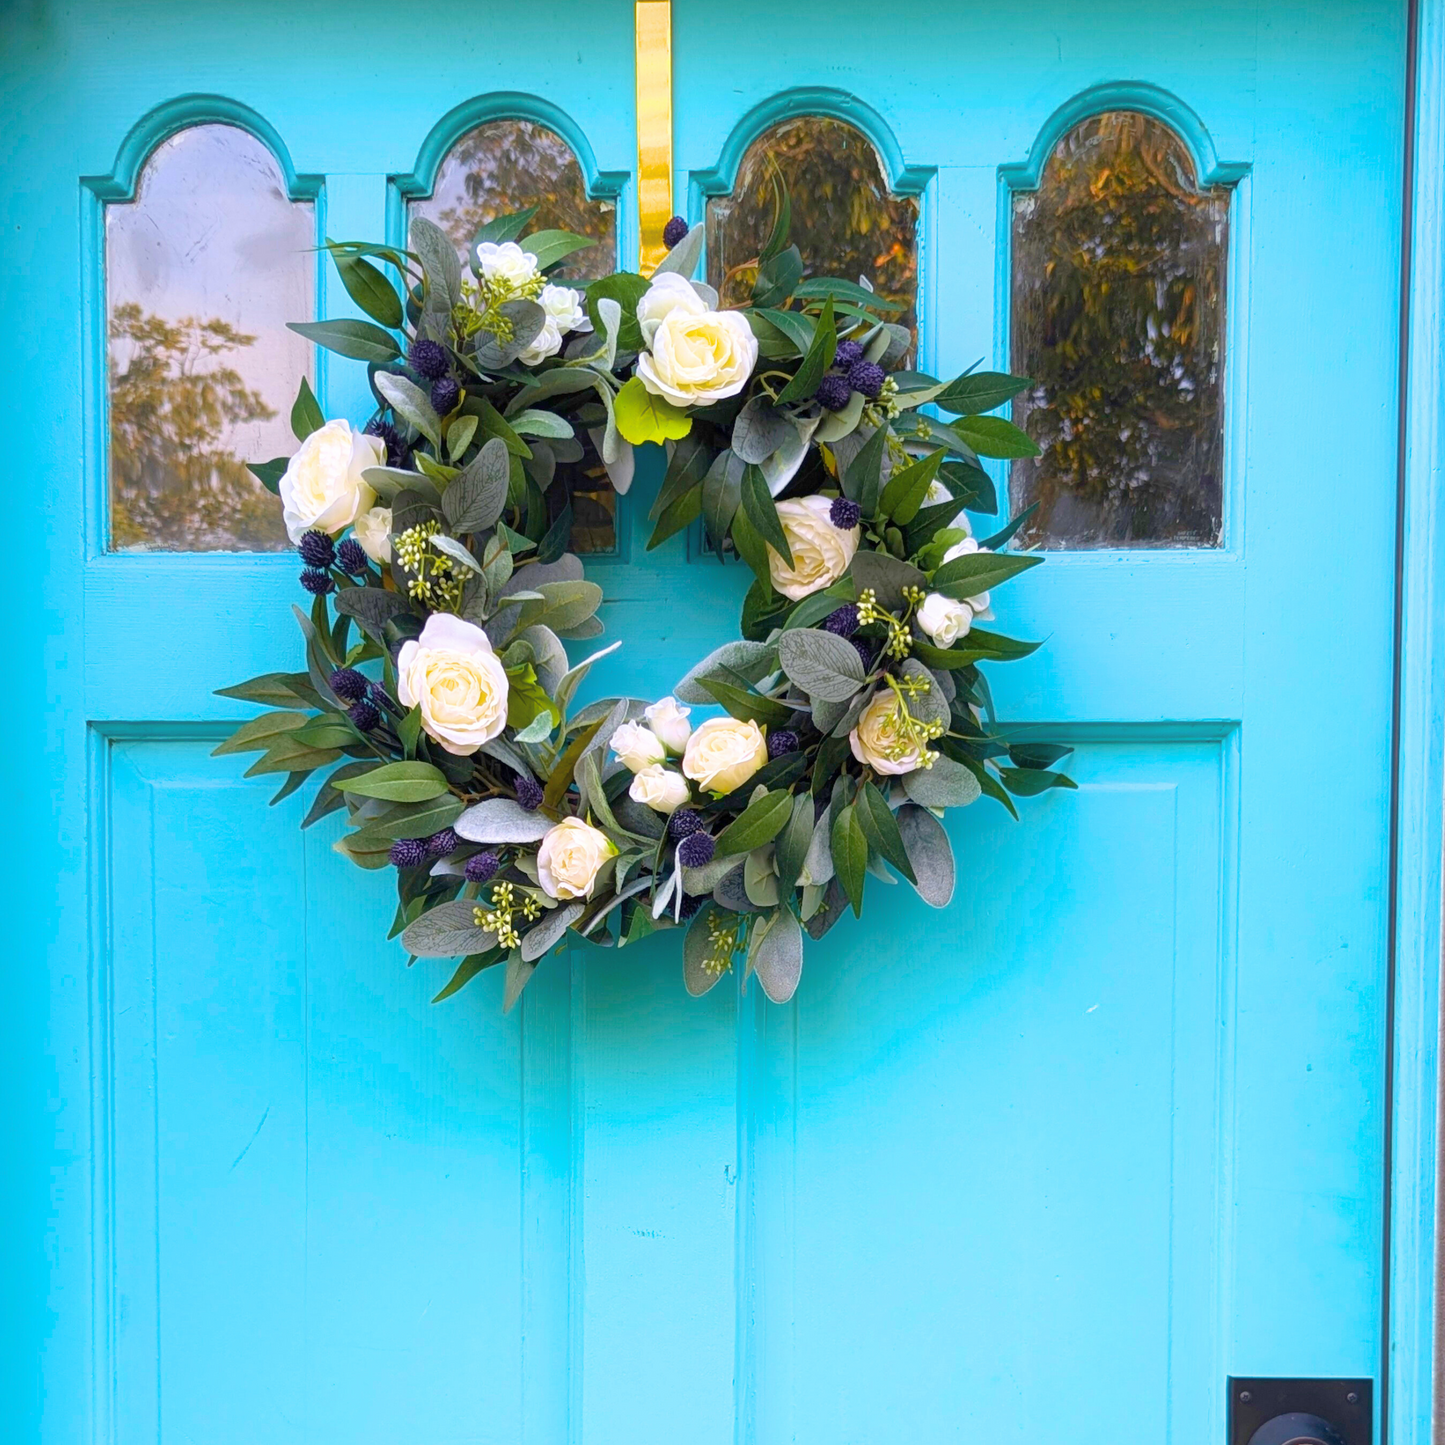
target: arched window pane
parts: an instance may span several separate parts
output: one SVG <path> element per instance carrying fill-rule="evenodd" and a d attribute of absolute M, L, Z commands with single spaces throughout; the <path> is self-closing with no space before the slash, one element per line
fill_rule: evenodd
<path fill-rule="evenodd" d="M 906 310 L 896 319 L 913 329 L 916 325 L 918 199 L 892 194 L 880 157 L 868 139 L 853 126 L 827 116 L 805 116 L 782 123 L 765 132 L 745 151 L 731 195 L 710 198 L 707 208 L 708 277 L 726 305 L 740 304 L 750 297 L 760 251 L 771 232 L 775 210 L 773 164 L 786 183 L 791 205 L 790 240 L 798 245 L 808 274 L 834 275 L 853 281 L 862 276 L 881 294 L 906 303 Z"/>
<path fill-rule="evenodd" d="M 1015 403 L 1015 418 L 1043 447 L 1042 456 L 1011 466 L 1011 501 L 1015 512 L 1037 502 L 1040 508 L 1021 535 L 1026 544 L 1053 548 L 1218 546 L 1222 534 L 1223 396 L 1229 194 L 1222 188 L 1199 190 L 1191 157 L 1178 137 L 1163 124 L 1136 112 L 1113 112 L 1082 122 L 1059 141 L 1045 167 L 1038 191 L 1016 195 L 1013 212 L 1012 368 L 1035 382 Z"/>
<path fill-rule="evenodd" d="M 475 231 L 489 219 L 537 206 L 527 230 L 560 229 L 596 239 L 594 245 L 569 255 L 552 276 L 576 286 L 617 270 L 616 216 L 612 201 L 589 198 L 581 166 L 567 142 L 553 130 L 531 121 L 506 119 L 485 123 L 462 136 L 442 159 L 431 196 L 410 202 L 409 215 L 430 218 L 452 237 L 465 266 Z M 559 461 L 558 473 L 565 482 L 573 505 L 572 551 L 596 555 L 616 551 L 616 495 L 589 439 L 584 439 L 585 455 L 580 462 Z"/>
<path fill-rule="evenodd" d="M 300 376 L 311 374 L 313 347 L 285 324 L 314 316 L 315 224 L 312 204 L 290 200 L 280 167 L 266 145 L 239 128 L 212 123 L 181 131 L 158 147 L 144 166 L 133 202 L 108 204 L 105 217 L 110 443 L 111 546 L 116 549 L 183 551 L 281 550 L 288 546 L 277 502 L 244 467 L 244 460 L 266 461 L 295 450 L 288 414 Z"/>
<path fill-rule="evenodd" d="M 528 230 L 559 229 L 594 238 L 597 244 L 572 254 L 553 275 L 576 284 L 605 276 L 617 270 L 615 207 L 611 201 L 589 198 L 581 166 L 567 142 L 554 131 L 528 120 L 498 120 L 481 125 L 462 136 L 447 153 L 439 167 L 432 195 L 410 202 L 409 214 L 425 216 L 451 235 L 464 262 L 474 233 L 484 223 L 498 216 L 538 206 Z"/>

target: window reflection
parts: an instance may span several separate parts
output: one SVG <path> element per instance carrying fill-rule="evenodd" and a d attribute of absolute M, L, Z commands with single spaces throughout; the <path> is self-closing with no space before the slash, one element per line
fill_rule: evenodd
<path fill-rule="evenodd" d="M 596 239 L 594 245 L 569 255 L 551 275 L 576 287 L 617 270 L 616 216 L 613 202 L 588 196 L 582 168 L 567 142 L 553 130 L 531 121 L 506 119 L 480 125 L 460 138 L 441 161 L 431 196 L 410 202 L 409 216 L 421 215 L 441 226 L 454 241 L 465 265 L 474 233 L 489 219 L 537 206 L 527 230 L 560 229 Z M 576 553 L 606 553 L 616 551 L 616 496 L 601 464 L 566 467 L 574 518 L 569 547 Z"/>
<path fill-rule="evenodd" d="M 537 205 L 529 230 L 562 229 L 595 239 L 596 244 L 569 256 L 553 275 L 573 283 L 596 279 L 616 271 L 615 207 L 611 201 L 589 198 L 580 164 L 566 141 L 552 130 L 534 122 L 508 119 L 488 122 L 463 135 L 446 154 L 438 170 L 432 196 L 410 202 L 409 213 L 431 219 L 452 237 L 464 262 L 474 233 L 484 222 Z"/>
<path fill-rule="evenodd" d="M 805 116 L 782 123 L 765 132 L 745 151 L 731 195 L 710 198 L 707 208 L 708 277 L 726 305 L 739 305 L 750 297 L 759 253 L 770 234 L 775 212 L 773 166 L 785 181 L 791 205 L 790 240 L 799 247 L 808 274 L 834 275 L 853 281 L 863 276 L 879 293 L 907 304 L 905 312 L 893 318 L 912 329 L 916 327 L 918 198 L 892 195 L 880 158 L 869 140 L 854 127 L 831 117 Z"/>
<path fill-rule="evenodd" d="M 1013 208 L 1012 368 L 1036 383 L 1015 401 L 1015 418 L 1042 446 L 1041 457 L 1011 465 L 1011 502 L 1015 512 L 1037 501 L 1039 510 L 1020 536 L 1026 544 L 1054 548 L 1218 546 L 1222 529 L 1223 391 L 1229 196 L 1224 188 L 1198 189 L 1191 156 L 1170 128 L 1137 112 L 1113 112 L 1086 120 L 1061 139 L 1046 164 L 1038 191 L 1016 195 Z"/>
<path fill-rule="evenodd" d="M 109 379 L 111 547 L 144 550 L 280 550 L 288 546 L 277 501 L 247 471 L 240 458 L 266 460 L 294 450 L 288 415 L 298 379 L 312 371 L 312 347 L 284 324 L 314 315 L 315 225 L 312 205 L 291 200 L 275 157 L 259 140 L 239 128 L 216 124 L 187 128 L 160 145 L 145 164 L 134 201 L 107 205 L 105 233 Z"/>

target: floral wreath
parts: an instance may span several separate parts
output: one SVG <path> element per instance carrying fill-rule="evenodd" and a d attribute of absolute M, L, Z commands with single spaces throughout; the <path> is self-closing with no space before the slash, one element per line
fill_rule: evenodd
<path fill-rule="evenodd" d="M 576 290 L 548 277 L 589 239 L 554 229 L 525 233 L 535 209 L 491 220 L 473 238 L 468 278 L 446 233 L 422 218 L 411 222 L 409 250 L 357 243 L 327 243 L 345 289 L 369 318 L 294 324 L 300 334 L 367 365 L 378 411 L 362 430 L 324 417 L 304 379 L 292 415 L 297 454 L 250 468 L 280 498 L 312 607 L 294 609 L 306 640 L 306 670 L 257 677 L 221 694 L 268 706 L 215 750 L 262 753 L 246 774 L 286 774 L 275 803 L 327 768 L 302 827 L 344 808 L 350 828 L 334 846 L 361 868 L 394 870 L 399 899 L 391 933 L 413 957 L 460 959 L 439 1000 L 493 965 L 505 965 L 504 1007 L 511 1008 L 540 959 L 567 934 L 621 947 L 661 928 L 684 925 L 684 985 L 702 995 L 741 957 L 773 1001 L 790 999 L 801 976 L 804 932 L 820 939 L 848 907 L 861 914 L 866 875 L 896 870 L 934 907 L 950 902 L 956 868 L 940 815 L 989 794 L 1017 816 L 1011 799 L 1074 783 L 1052 767 L 1070 749 L 1000 736 L 982 664 L 1023 658 L 1038 646 L 987 630 L 993 589 L 1043 558 L 1001 550 L 1027 515 L 980 543 L 965 512 L 993 494 L 977 458 L 1037 455 L 1029 437 L 992 411 L 1028 384 L 1007 374 L 972 371 L 945 383 L 903 366 L 913 336 L 888 318 L 903 309 L 861 281 L 806 278 L 782 188 L 747 305 L 720 310 L 716 291 L 695 279 L 703 228 L 668 222 L 668 254 L 651 278 L 621 271 Z M 700 518 L 710 548 L 735 552 L 754 574 L 737 637 L 702 659 L 660 702 L 618 697 L 572 707 L 589 667 L 619 642 L 572 666 L 562 641 L 596 637 L 602 592 L 567 548 L 574 488 L 605 471 L 618 493 L 631 484 L 634 444 L 668 448 L 650 547 Z M 721 710 L 694 724 L 695 706 Z"/>

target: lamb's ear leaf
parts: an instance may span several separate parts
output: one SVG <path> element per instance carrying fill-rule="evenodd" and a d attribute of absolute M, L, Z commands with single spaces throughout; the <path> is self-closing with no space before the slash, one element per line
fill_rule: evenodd
<path fill-rule="evenodd" d="M 932 907 L 943 908 L 952 900 L 955 884 L 955 861 L 947 834 L 939 820 L 929 810 L 908 802 L 897 813 L 897 823 L 901 837 L 916 876 L 915 887 L 921 898 Z"/>
<path fill-rule="evenodd" d="M 694 997 L 701 997 L 717 984 L 725 970 L 711 967 L 713 946 L 708 923 L 719 911 L 709 902 L 701 908 L 688 928 L 683 947 L 683 969 L 684 983 L 688 993 Z"/>
<path fill-rule="evenodd" d="M 781 906 L 767 925 L 752 956 L 752 966 L 767 997 L 775 1003 L 785 1003 L 791 999 L 799 984 L 803 963 L 803 934 L 798 919 L 789 907 Z"/>

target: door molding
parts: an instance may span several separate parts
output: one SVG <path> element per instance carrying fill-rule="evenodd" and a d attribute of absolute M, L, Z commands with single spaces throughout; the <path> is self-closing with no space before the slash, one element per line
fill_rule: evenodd
<path fill-rule="evenodd" d="M 1395 795 L 1392 823 L 1393 917 L 1391 1059 L 1386 1190 L 1385 1331 L 1381 1440 L 1397 1445 L 1429 1445 L 1436 1358 L 1436 1239 L 1442 871 L 1442 791 L 1445 787 L 1445 636 L 1445 517 L 1440 500 L 1445 464 L 1445 374 L 1441 323 L 1445 294 L 1445 0 L 1421 0 L 1410 7 L 1413 92 L 1406 93 L 1407 112 L 1401 314 L 1401 393 L 1397 560 Z"/>

